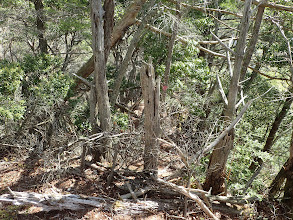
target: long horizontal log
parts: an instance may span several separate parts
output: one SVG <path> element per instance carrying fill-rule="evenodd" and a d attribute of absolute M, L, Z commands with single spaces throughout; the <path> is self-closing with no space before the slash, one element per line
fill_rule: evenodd
<path fill-rule="evenodd" d="M 99 208 L 110 211 L 111 210 L 118 214 L 139 214 L 147 210 L 154 209 L 159 209 L 159 204 L 154 201 L 138 201 L 137 203 L 120 201 L 116 201 L 112 199 L 106 198 L 86 196 L 82 196 L 73 194 L 66 194 L 64 195 L 53 191 L 53 194 L 43 194 L 32 192 L 16 192 L 8 188 L 9 194 L 0 195 L 0 203 L 6 203 L 15 205 L 20 206 L 25 205 L 30 206 L 34 206 L 42 208 L 42 211 L 63 210 L 72 210 L 74 211 L 88 208 L 89 206 Z"/>

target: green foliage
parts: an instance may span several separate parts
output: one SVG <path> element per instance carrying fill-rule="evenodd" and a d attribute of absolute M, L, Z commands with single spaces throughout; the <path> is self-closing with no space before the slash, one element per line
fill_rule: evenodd
<path fill-rule="evenodd" d="M 7 61 L 1 61 L 0 64 L 0 118 L 5 121 L 8 120 L 17 120 L 21 119 L 23 114 L 25 110 L 25 105 L 24 107 L 25 102 L 20 95 L 21 83 L 24 76 L 24 71 L 15 63 L 11 63 Z"/>
<path fill-rule="evenodd" d="M 154 33 L 150 32 L 145 35 L 143 40 L 142 42 L 142 46 L 144 50 L 144 60 L 149 60 L 149 57 L 151 57 L 153 61 L 153 64 L 155 68 L 160 65 L 165 63 L 167 51 L 167 46 L 168 42 L 167 42 L 165 37 L 164 36 L 160 36 Z"/>
<path fill-rule="evenodd" d="M 24 74 L 23 70 L 15 63 L 10 63 L 7 61 L 1 61 L 0 64 L 0 93 L 3 95 L 13 95 L 15 92 L 19 87 L 23 78 Z"/>
<path fill-rule="evenodd" d="M 128 129 L 129 127 L 129 123 L 128 114 L 126 113 L 116 112 L 113 114 L 113 118 L 112 118 L 114 126 L 121 131 L 124 131 Z"/>
<path fill-rule="evenodd" d="M 0 219 L 5 220 L 13 220 L 18 218 L 17 213 L 18 215 L 18 211 L 20 211 L 24 208 L 23 207 L 14 205 L 8 205 L 10 206 L 6 206 L 5 209 L 0 209 Z"/>
<path fill-rule="evenodd" d="M 73 104 L 75 108 L 74 109 L 71 113 L 71 118 L 73 118 L 73 122 L 77 129 L 78 130 L 82 132 L 89 131 L 89 133 L 92 129 L 89 120 L 88 120 L 90 116 L 90 110 L 88 104 L 80 99 L 76 99 L 74 104 L 72 103 Z"/>
<path fill-rule="evenodd" d="M 26 56 L 22 63 L 22 67 L 26 75 L 27 80 L 24 82 L 26 91 L 26 97 L 33 96 L 37 100 L 45 105 L 51 105 L 59 99 L 65 97 L 70 86 L 71 79 L 68 75 L 64 75 L 60 70 L 61 64 L 61 60 L 57 57 L 42 54 L 38 56 Z"/>

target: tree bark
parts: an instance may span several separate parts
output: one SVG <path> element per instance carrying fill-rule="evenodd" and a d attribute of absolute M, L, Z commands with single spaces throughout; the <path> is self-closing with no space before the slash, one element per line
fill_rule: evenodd
<path fill-rule="evenodd" d="M 252 33 L 252 37 L 249 42 L 249 44 L 246 50 L 242 65 L 241 72 L 240 81 L 244 80 L 247 70 L 253 54 L 255 50 L 256 42 L 257 44 L 260 28 L 263 18 L 263 16 L 265 8 L 261 3 L 258 7 L 258 10 L 256 15 L 253 29 Z"/>
<path fill-rule="evenodd" d="M 36 24 L 38 33 L 39 45 L 39 46 L 41 53 L 43 53 L 47 54 L 48 52 L 48 46 L 46 38 L 44 37 L 45 29 L 45 21 L 44 10 L 44 6 L 42 0 L 34 0 L 34 5 L 36 12 Z"/>
<path fill-rule="evenodd" d="M 286 177 L 286 172 L 285 168 L 287 167 L 289 163 L 289 158 L 281 168 L 279 172 L 272 182 L 269 188 L 269 192 L 268 195 L 270 199 L 273 199 L 280 190 L 281 187 L 284 182 L 284 181 Z"/>
<path fill-rule="evenodd" d="M 108 88 L 106 76 L 105 48 L 104 39 L 104 13 L 101 0 L 91 0 L 91 13 L 92 27 L 93 43 L 94 65 L 94 82 L 95 84 L 94 91 L 96 94 L 98 107 L 98 113 L 100 121 L 100 126 L 103 132 L 108 132 L 112 130 L 111 115 L 110 106 L 108 94 Z M 111 141 L 105 137 L 104 143 L 102 143 L 102 147 L 95 152 L 94 157 L 94 161 L 99 161 L 102 155 L 105 158 L 107 150 L 109 152 L 111 145 Z M 109 160 L 109 155 L 107 157 Z"/>
<path fill-rule="evenodd" d="M 109 55 L 112 42 L 111 43 L 112 39 L 111 38 L 113 30 L 114 24 L 114 11 L 115 7 L 114 0 L 105 0 L 103 8 L 105 12 L 104 19 L 104 47 L 105 59 L 105 63 L 107 63 L 107 60 Z"/>
<path fill-rule="evenodd" d="M 158 163 L 158 150 L 159 152 L 158 143 L 158 139 L 160 135 L 159 105 L 160 95 L 160 81 L 159 77 L 155 82 L 155 75 L 153 66 L 152 66 L 151 61 L 149 64 L 145 64 L 141 69 L 141 84 L 143 96 L 145 107 L 145 120 L 144 118 L 145 134 L 144 163 L 144 170 L 153 173 L 151 174 L 157 175 Z"/>
<path fill-rule="evenodd" d="M 218 194 L 225 193 L 226 189 L 225 182 L 225 169 L 227 160 L 230 152 L 233 147 L 234 137 L 234 129 L 232 129 L 223 140 L 220 141 L 215 147 L 211 155 L 204 185 L 204 189 L 208 190 L 212 187 L 212 194 Z M 241 20 L 240 27 L 240 32 L 235 51 L 235 61 L 234 65 L 233 74 L 230 84 L 228 98 L 228 104 L 224 112 L 224 114 L 226 121 L 225 123 L 228 124 L 233 120 L 235 114 L 237 97 L 238 91 L 238 86 L 244 54 L 246 39 L 249 27 L 250 11 L 251 4 L 252 0 L 246 0 L 244 8 L 243 16 Z"/>
<path fill-rule="evenodd" d="M 127 29 L 131 26 L 136 23 L 136 18 L 143 5 L 146 1 L 147 0 L 135 0 L 126 10 L 123 17 L 121 19 L 114 27 L 111 37 L 111 41 L 109 45 L 111 49 L 121 38 L 122 38 Z M 78 70 L 77 75 L 84 77 L 82 78 L 87 78 L 94 70 L 94 57 L 92 57 Z"/>
<path fill-rule="evenodd" d="M 290 155 L 287 167 L 286 168 L 286 181 L 284 189 L 284 193 L 283 202 L 289 206 L 293 211 L 293 130 L 292 132 L 290 147 Z M 290 215 L 292 215 L 291 218 L 293 215 L 293 214 Z"/>

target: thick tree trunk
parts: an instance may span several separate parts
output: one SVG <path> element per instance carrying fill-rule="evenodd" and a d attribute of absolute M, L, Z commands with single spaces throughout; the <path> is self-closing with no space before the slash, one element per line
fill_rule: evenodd
<path fill-rule="evenodd" d="M 286 168 L 286 181 L 285 185 L 284 192 L 283 202 L 289 206 L 293 211 L 293 130 L 292 132 L 290 148 L 290 155 L 288 164 Z M 290 215 L 292 215 L 291 218 L 293 215 L 293 214 Z"/>
<path fill-rule="evenodd" d="M 286 177 L 286 172 L 285 168 L 287 167 L 289 163 L 289 158 L 281 168 L 279 172 L 272 182 L 269 188 L 269 192 L 268 194 L 269 198 L 273 199 L 280 190 L 280 189 L 284 182 Z"/>
<path fill-rule="evenodd" d="M 107 132 L 111 131 L 112 127 L 110 106 L 108 94 L 108 88 L 106 76 L 105 48 L 104 39 L 104 13 L 101 0 L 92 0 L 91 5 L 91 13 L 92 27 L 93 43 L 94 65 L 94 84 L 95 82 L 94 92 L 96 93 L 96 97 L 98 106 L 98 113 L 100 121 L 100 126 L 103 132 Z M 97 161 L 101 159 L 101 156 L 106 157 L 106 152 L 110 150 L 111 145 L 111 141 L 106 138 L 100 149 L 94 153 L 94 161 Z"/>
<path fill-rule="evenodd" d="M 204 185 L 204 189 L 208 190 L 212 187 L 212 194 L 220 194 L 226 192 L 225 181 L 225 169 L 227 160 L 230 152 L 233 147 L 234 137 L 234 130 L 232 130 L 214 149 L 211 156 Z M 237 97 L 238 91 L 238 85 L 240 77 L 242 64 L 243 59 L 247 33 L 249 28 L 249 22 L 251 11 L 250 13 L 250 8 L 252 0 L 246 0 L 244 8 L 244 11 L 240 26 L 240 32 L 235 51 L 235 60 L 233 72 L 229 89 L 228 100 L 228 104 L 224 112 L 225 119 L 227 120 L 225 124 L 229 124 L 231 120 L 232 121 L 235 114 Z"/>
<path fill-rule="evenodd" d="M 141 70 L 141 84 L 143 96 L 145 107 L 144 112 L 145 110 L 145 117 L 144 121 L 145 131 L 145 138 L 144 161 L 144 170 L 148 171 L 155 175 L 157 174 L 158 164 L 158 150 L 159 152 L 158 143 L 158 139 L 160 135 L 159 105 L 160 95 L 160 81 L 158 78 L 155 82 L 155 76 L 154 69 L 151 63 L 144 65 Z"/>
<path fill-rule="evenodd" d="M 45 20 L 44 11 L 44 6 L 42 0 L 33 0 L 37 16 L 36 19 L 36 24 L 38 33 L 39 45 L 39 46 L 41 53 L 48 53 L 48 46 L 46 38 L 44 37 L 45 27 Z"/>

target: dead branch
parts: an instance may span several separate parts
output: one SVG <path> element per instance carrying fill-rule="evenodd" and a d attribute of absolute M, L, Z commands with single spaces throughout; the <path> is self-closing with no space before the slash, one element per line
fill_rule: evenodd
<path fill-rule="evenodd" d="M 173 190 L 184 195 L 193 200 L 196 201 L 196 202 L 203 211 L 210 217 L 216 220 L 218 220 L 218 219 L 210 210 L 198 196 L 194 194 L 192 194 L 187 190 L 183 187 L 177 186 L 176 184 L 170 183 L 166 181 L 162 180 L 164 179 L 157 178 L 157 181 L 160 183 L 165 185 L 169 187 Z"/>
<path fill-rule="evenodd" d="M 191 159 L 191 163 L 194 162 L 199 161 L 197 160 L 201 157 L 200 156 L 205 154 L 211 150 L 227 135 L 235 126 L 240 120 L 253 101 L 254 100 L 250 100 L 243 108 L 239 114 L 231 123 L 212 143 L 203 150 L 194 155 L 195 156 Z"/>
<path fill-rule="evenodd" d="M 137 191 L 132 191 L 132 193 L 125 194 L 121 196 L 120 196 L 122 200 L 131 198 L 134 194 L 136 197 L 136 198 L 143 195 L 152 189 L 153 188 L 148 186 L 144 188 Z"/>

